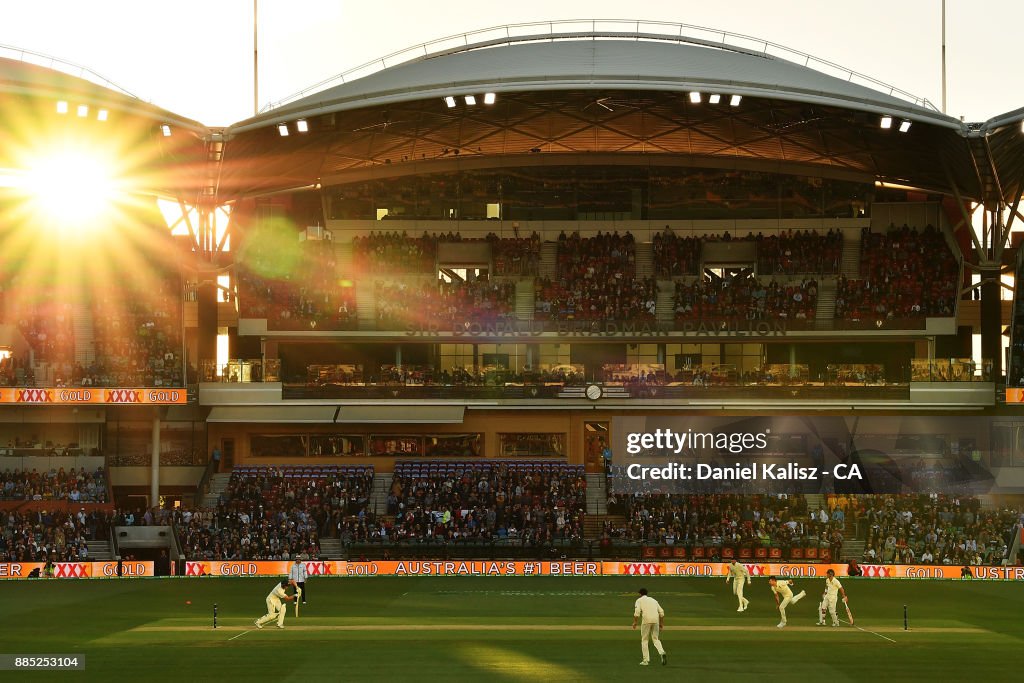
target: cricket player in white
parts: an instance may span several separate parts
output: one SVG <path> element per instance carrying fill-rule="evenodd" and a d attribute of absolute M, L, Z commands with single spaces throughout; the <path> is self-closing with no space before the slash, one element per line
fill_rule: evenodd
<path fill-rule="evenodd" d="M 307 571 L 305 563 L 300 555 L 295 555 L 295 561 L 290 569 L 289 578 L 289 583 L 293 586 L 298 597 L 301 597 L 302 604 L 306 605 L 306 588 L 305 584 L 307 576 Z"/>
<path fill-rule="evenodd" d="M 819 606 L 819 618 L 818 625 L 825 625 L 825 618 L 826 610 L 831 617 L 832 627 L 839 627 L 839 622 L 836 610 L 839 595 L 841 594 L 844 602 L 847 602 L 847 597 L 841 584 L 835 576 L 834 570 L 828 569 L 825 583 L 825 589 L 822 601 Z"/>
<path fill-rule="evenodd" d="M 648 589 L 642 588 L 638 591 L 641 597 L 636 600 L 632 628 L 636 630 L 639 619 L 641 627 L 641 646 L 643 659 L 640 665 L 649 666 L 649 653 L 648 638 L 652 641 L 656 650 L 660 656 L 662 665 L 667 665 L 667 656 L 659 638 L 660 630 L 664 624 L 664 611 L 656 600 L 648 596 Z"/>
<path fill-rule="evenodd" d="M 787 624 L 786 607 L 797 602 L 806 596 L 806 592 L 802 591 L 798 594 L 794 596 L 791 589 L 793 584 L 792 580 L 780 579 L 773 577 L 768 581 L 780 610 L 781 620 L 777 625 L 778 628 L 784 628 Z"/>
<path fill-rule="evenodd" d="M 751 581 L 749 571 L 746 566 L 733 559 L 726 567 L 727 573 L 726 580 L 727 584 L 731 579 L 733 592 L 738 597 L 738 612 L 742 612 L 746 610 L 750 602 L 743 597 L 744 583 L 749 586 Z"/>
<path fill-rule="evenodd" d="M 254 624 L 257 628 L 262 629 L 264 624 L 272 621 L 276 619 L 278 628 L 283 630 L 286 608 L 281 601 L 291 601 L 295 600 L 297 596 L 287 594 L 285 589 L 289 584 L 289 580 L 282 580 L 271 592 L 266 598 L 267 614 L 255 620 Z"/>

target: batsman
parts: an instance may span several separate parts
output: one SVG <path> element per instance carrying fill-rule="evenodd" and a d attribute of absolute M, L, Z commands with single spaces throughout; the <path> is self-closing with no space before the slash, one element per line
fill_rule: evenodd
<path fill-rule="evenodd" d="M 835 571 L 832 569 L 828 569 L 825 582 L 825 590 L 819 608 L 819 618 L 818 625 L 825 626 L 825 619 L 826 611 L 831 617 L 832 627 L 839 627 L 839 619 L 837 613 L 837 602 L 841 594 L 851 626 L 853 623 L 853 618 L 848 605 L 848 599 L 844 589 L 839 581 L 835 576 Z"/>

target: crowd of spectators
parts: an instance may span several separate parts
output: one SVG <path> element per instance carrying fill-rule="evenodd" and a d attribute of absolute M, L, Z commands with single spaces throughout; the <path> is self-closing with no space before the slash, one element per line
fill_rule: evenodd
<path fill-rule="evenodd" d="M 842 523 L 808 508 L 806 498 L 800 495 L 673 494 L 669 495 L 635 494 L 609 498 L 609 512 L 623 514 L 626 520 L 621 527 L 610 521 L 605 524 L 602 539 L 650 544 L 746 547 L 778 547 L 803 546 L 813 543 L 831 547 L 836 557 L 842 544 Z"/>
<path fill-rule="evenodd" d="M 259 260 L 238 269 L 240 314 L 244 317 L 267 318 L 269 329 L 292 330 L 341 330 L 352 329 L 357 325 L 356 288 L 353 280 L 344 280 L 338 270 L 335 246 L 332 241 L 309 240 L 303 243 L 302 262 L 284 276 L 270 276 L 271 269 Z M 396 269 L 386 264 L 378 269 L 392 272 Z"/>
<path fill-rule="evenodd" d="M 34 374 L 31 364 L 26 357 L 14 355 L 10 355 L 5 357 L 0 358 L 0 386 L 34 386 L 35 381 Z"/>
<path fill-rule="evenodd" d="M 66 472 L 63 467 L 42 472 L 17 469 L 0 472 L 0 500 L 14 500 L 35 501 L 56 500 L 76 502 L 106 502 L 108 498 L 108 491 L 105 473 L 102 467 L 90 473 L 83 468 L 79 469 L 72 468 Z"/>
<path fill-rule="evenodd" d="M 841 231 L 831 230 L 823 236 L 814 230 L 794 231 L 790 230 L 781 233 L 765 236 L 760 233 L 756 236 L 758 272 L 762 274 L 834 274 L 838 272 L 841 263 L 843 242 Z"/>
<path fill-rule="evenodd" d="M 798 283 L 782 283 L 772 280 L 764 284 L 746 270 L 735 275 L 722 278 L 698 279 L 689 284 L 681 281 L 677 282 L 674 300 L 675 320 L 679 322 L 698 320 L 731 319 L 761 320 L 766 319 L 791 320 L 814 320 L 816 315 L 818 285 L 816 280 L 806 279 Z"/>
<path fill-rule="evenodd" d="M 344 526 L 350 518 L 365 518 L 372 490 L 373 468 L 332 466 L 320 468 L 304 468 L 272 467 L 235 469 L 214 512 L 181 511 L 178 521 L 179 541 L 188 559 L 265 560 L 287 560 L 302 555 L 312 559 L 320 557 L 320 537 Z"/>
<path fill-rule="evenodd" d="M 866 564 L 893 563 L 955 565 L 1000 564 L 1006 555 L 1014 533 L 1024 520 L 1021 510 L 1007 508 L 983 509 L 979 498 L 969 496 L 956 496 L 934 493 L 846 496 L 833 496 L 829 501 L 834 509 L 842 510 L 855 524 L 859 537 L 866 541 L 862 561 Z"/>
<path fill-rule="evenodd" d="M 679 237 L 666 227 L 665 231 L 655 234 L 652 241 L 653 259 L 655 274 L 658 278 L 666 279 L 678 276 L 696 275 L 699 271 L 701 252 L 703 243 L 700 237 Z"/>
<path fill-rule="evenodd" d="M 7 293 L 5 300 L 10 302 L 14 309 L 8 312 L 10 319 L 17 320 L 17 327 L 32 349 L 35 361 L 59 364 L 65 364 L 73 362 L 75 355 L 75 344 L 73 326 L 73 309 L 71 294 L 57 289 L 28 291 L 15 289 Z"/>
<path fill-rule="evenodd" d="M 495 281 L 484 279 L 425 282 L 417 286 L 400 283 L 387 284 L 378 281 L 375 286 L 376 308 L 378 323 L 383 326 L 423 325 L 435 322 L 455 323 L 474 322 L 483 324 L 509 320 L 514 317 L 515 297 L 515 283 L 510 281 Z"/>
<path fill-rule="evenodd" d="M 850 320 L 885 320 L 931 316 L 953 316 L 955 309 L 958 265 L 941 232 L 929 225 L 922 231 L 905 226 L 899 228 L 891 227 L 886 234 L 874 233 L 865 227 L 861 241 L 860 278 L 849 280 L 844 276 L 840 277 L 837 285 L 835 318 Z"/>
<path fill-rule="evenodd" d="M 507 542 L 525 545 L 541 545 L 558 541 L 569 542 L 582 540 L 586 498 L 586 480 L 581 467 L 550 463 L 515 462 L 507 463 L 431 463 L 425 462 L 396 466 L 387 500 L 387 513 L 395 520 L 367 529 L 367 535 L 354 534 L 342 540 L 396 543 L 409 542 L 447 543 L 464 541 Z"/>
<path fill-rule="evenodd" d="M 96 297 L 92 303 L 95 352 L 95 360 L 89 364 L 74 363 L 59 368 L 55 380 L 56 386 L 181 387 L 184 381 L 182 333 L 182 305 L 180 283 L 176 276 L 167 275 L 147 283 L 146 291 L 133 296 L 121 291 L 106 292 Z"/>
<path fill-rule="evenodd" d="M 494 274 L 501 276 L 533 276 L 538 274 L 540 257 L 541 242 L 540 236 L 534 231 L 529 238 L 501 238 L 492 232 L 485 238 L 490 245 Z"/>
<path fill-rule="evenodd" d="M 372 232 L 367 236 L 354 238 L 352 242 L 353 250 L 353 264 L 356 272 L 364 275 L 383 272 L 396 274 L 429 273 L 435 268 L 437 247 L 439 239 L 446 241 L 460 241 L 457 236 L 449 234 L 448 238 L 424 232 L 419 238 L 410 237 L 405 233 L 392 232 Z"/>
<path fill-rule="evenodd" d="M 44 509 L 28 512 L 6 511 L 0 510 L 0 562 L 55 562 L 86 561 L 90 559 L 87 544 L 89 539 L 106 538 L 111 520 L 109 513 L 95 511 L 88 513 L 83 509 L 76 512 L 49 511 Z"/>
<path fill-rule="evenodd" d="M 657 284 L 654 278 L 637 278 L 635 270 L 635 244 L 632 234 L 600 233 L 593 237 L 582 238 L 577 231 L 568 236 L 563 232 L 559 235 L 557 247 L 557 274 L 555 278 L 539 278 L 535 280 L 535 318 L 541 320 L 596 320 L 633 321 L 653 320 L 656 312 Z"/>

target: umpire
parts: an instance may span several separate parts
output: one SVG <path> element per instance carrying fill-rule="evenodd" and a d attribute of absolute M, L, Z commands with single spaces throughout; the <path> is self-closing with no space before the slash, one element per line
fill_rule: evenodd
<path fill-rule="evenodd" d="M 295 559 L 289 573 L 289 583 L 298 590 L 301 598 L 302 604 L 306 604 L 306 585 L 307 571 L 304 560 L 304 555 L 296 554 Z"/>

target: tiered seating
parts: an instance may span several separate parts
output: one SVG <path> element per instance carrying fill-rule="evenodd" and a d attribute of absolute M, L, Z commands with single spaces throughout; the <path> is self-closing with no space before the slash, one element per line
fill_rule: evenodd
<path fill-rule="evenodd" d="M 211 515 L 195 515 L 184 528 L 179 528 L 179 537 L 186 555 L 192 559 L 262 559 L 273 560 L 292 559 L 301 553 L 313 558 L 320 555 L 319 536 L 343 527 L 350 517 L 365 521 L 372 488 L 373 468 L 365 466 L 312 465 L 308 466 L 243 466 L 235 469 L 215 513 Z"/>
<path fill-rule="evenodd" d="M 458 462 L 398 462 L 396 466 L 388 499 L 388 513 L 396 516 L 393 525 L 384 525 L 379 532 L 380 539 L 401 542 L 411 541 L 440 543 L 473 541 L 539 544 L 582 539 L 585 508 L 586 482 L 582 466 L 544 461 L 515 460 L 495 462 L 478 461 Z"/>
<path fill-rule="evenodd" d="M 836 318 L 854 320 L 880 320 L 934 316 L 950 316 L 954 314 L 958 265 L 941 232 L 928 225 L 923 232 L 906 226 L 897 229 L 893 225 L 885 235 L 864 230 L 861 245 L 860 279 L 847 280 L 844 276 L 839 279 L 836 296 Z"/>
<path fill-rule="evenodd" d="M 111 514 L 97 511 L 87 514 L 83 510 L 76 513 L 40 510 L 25 513 L 0 511 L 0 562 L 43 562 L 84 561 L 89 560 L 87 539 L 106 538 L 111 520 Z"/>

